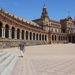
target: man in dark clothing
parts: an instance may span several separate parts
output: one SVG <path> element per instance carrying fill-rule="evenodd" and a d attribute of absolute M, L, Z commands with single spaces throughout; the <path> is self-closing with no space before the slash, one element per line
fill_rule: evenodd
<path fill-rule="evenodd" d="M 22 42 L 21 41 L 18 47 L 19 48 L 20 46 L 20 51 L 22 58 L 24 56 L 25 46 L 26 45 Z"/>

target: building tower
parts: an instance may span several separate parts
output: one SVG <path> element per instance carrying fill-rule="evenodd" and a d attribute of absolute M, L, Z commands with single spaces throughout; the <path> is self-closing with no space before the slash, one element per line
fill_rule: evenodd
<path fill-rule="evenodd" d="M 43 30 L 47 31 L 48 33 L 49 31 L 49 27 L 50 21 L 47 10 L 45 4 L 44 5 L 44 6 L 42 10 L 42 14 L 40 19 L 32 20 L 41 26 Z"/>
<path fill-rule="evenodd" d="M 49 18 L 46 8 L 46 6 L 44 5 L 42 13 L 41 18 L 45 18 L 43 19 L 48 18 Z"/>
<path fill-rule="evenodd" d="M 42 21 L 43 29 L 48 32 L 49 32 L 49 23 L 50 21 L 47 10 L 45 4 L 42 11 L 42 13 L 41 17 Z"/>

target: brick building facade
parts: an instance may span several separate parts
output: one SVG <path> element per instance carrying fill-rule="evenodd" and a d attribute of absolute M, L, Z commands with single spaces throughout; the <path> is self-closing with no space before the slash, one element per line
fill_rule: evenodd
<path fill-rule="evenodd" d="M 66 43 L 70 42 L 74 43 L 75 41 L 75 21 L 73 20 L 72 19 L 70 16 L 68 18 L 61 20 L 60 21 L 60 22 L 52 20 L 49 18 L 47 10 L 45 4 L 42 11 L 42 13 L 41 18 L 31 21 L 27 20 L 12 14 L 4 10 L 0 9 L 0 47 L 11 47 L 18 46 L 18 44 L 22 41 L 23 43 L 24 41 L 26 45 L 32 45 L 45 44 L 60 43 Z"/>

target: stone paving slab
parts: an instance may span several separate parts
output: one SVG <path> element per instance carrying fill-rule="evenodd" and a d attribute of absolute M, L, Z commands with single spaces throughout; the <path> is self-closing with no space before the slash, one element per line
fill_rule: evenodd
<path fill-rule="evenodd" d="M 14 66 L 14 70 L 13 70 L 11 75 L 75 75 L 75 44 L 59 44 L 57 45 L 42 45 L 38 46 L 40 45 L 36 46 L 26 46 L 24 56 L 23 58 L 19 57 L 18 63 L 17 61 L 15 68 Z M 18 48 L 16 47 L 17 48 L 5 49 L 3 50 L 7 51 L 8 51 L 8 52 L 13 54 L 17 56 L 20 56 L 20 52 Z"/>

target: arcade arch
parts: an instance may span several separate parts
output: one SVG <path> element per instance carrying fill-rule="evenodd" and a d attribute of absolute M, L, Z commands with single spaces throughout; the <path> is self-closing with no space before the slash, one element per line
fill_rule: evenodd
<path fill-rule="evenodd" d="M 9 38 L 9 26 L 10 25 L 6 24 L 5 29 L 5 37 L 8 38 Z"/>

